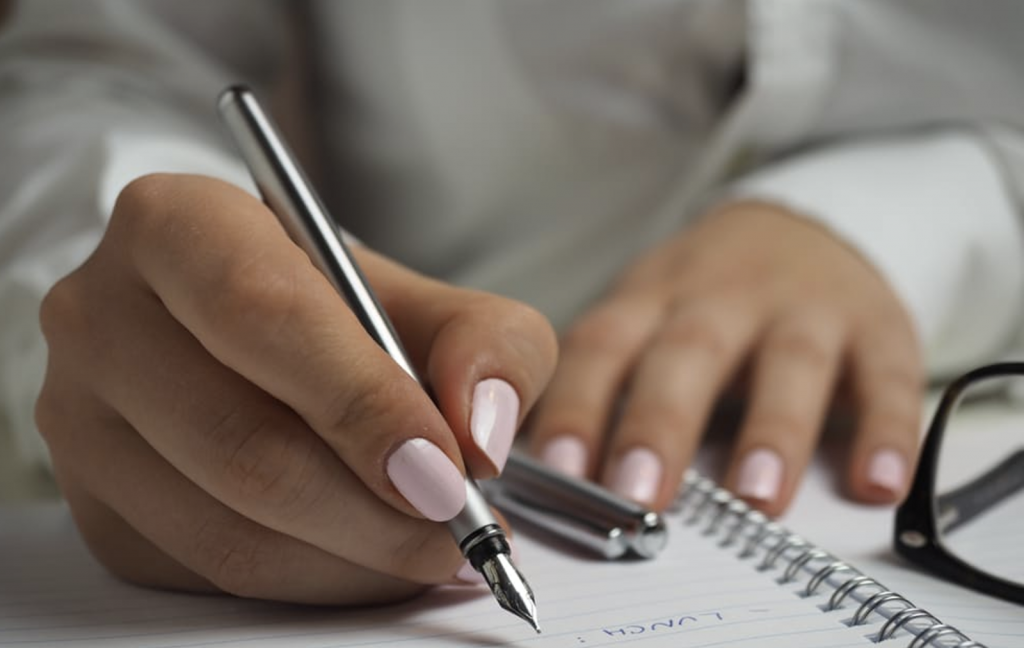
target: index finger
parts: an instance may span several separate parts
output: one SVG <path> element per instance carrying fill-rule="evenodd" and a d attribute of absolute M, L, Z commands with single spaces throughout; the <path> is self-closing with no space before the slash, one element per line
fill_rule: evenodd
<path fill-rule="evenodd" d="M 463 507 L 465 492 L 459 449 L 449 427 L 422 389 L 370 339 L 335 289 L 286 234 L 266 205 L 236 187 L 205 177 L 163 175 L 139 179 L 121 193 L 105 244 L 128 247 L 128 266 L 213 357 L 296 411 L 331 447 L 374 493 L 400 510 L 439 521 L 451 518 Z"/>

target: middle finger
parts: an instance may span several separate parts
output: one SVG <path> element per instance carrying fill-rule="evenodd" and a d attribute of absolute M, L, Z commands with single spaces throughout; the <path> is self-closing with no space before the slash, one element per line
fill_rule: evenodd
<path fill-rule="evenodd" d="M 757 320 L 751 300 L 721 299 L 714 301 L 687 301 L 675 309 L 643 354 L 634 374 L 622 417 L 606 454 L 603 482 L 623 496 L 660 508 L 671 501 L 700 436 L 710 411 L 723 386 L 734 371 L 757 330 Z"/>
<path fill-rule="evenodd" d="M 109 322 L 104 330 L 117 342 L 105 345 L 108 370 L 96 372 L 95 389 L 164 457 L 193 482 L 238 513 L 276 531 L 300 539 L 330 553 L 382 572 L 421 582 L 444 582 L 460 564 L 460 557 L 445 527 L 406 515 L 379 499 L 295 412 L 211 357 L 204 348 L 154 301 L 140 303 L 132 323 Z M 150 336 L 157 336 L 166 342 L 160 349 L 149 343 Z M 129 379 L 109 380 L 104 376 L 125 376 Z"/>
<path fill-rule="evenodd" d="M 771 326 L 765 333 L 756 354 L 749 409 L 744 420 L 725 482 L 726 487 L 771 514 L 778 514 L 789 501 L 814 449 L 833 390 L 840 364 L 845 336 L 841 318 L 835 313 L 823 308 L 810 308 L 791 312 Z"/>

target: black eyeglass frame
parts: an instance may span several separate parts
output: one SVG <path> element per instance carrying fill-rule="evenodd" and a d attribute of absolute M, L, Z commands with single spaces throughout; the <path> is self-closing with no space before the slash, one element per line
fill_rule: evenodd
<path fill-rule="evenodd" d="M 935 484 L 944 433 L 949 419 L 965 390 L 977 381 L 1007 376 L 1024 376 L 1024 362 L 1005 362 L 982 366 L 959 377 L 946 387 L 930 423 L 909 494 L 897 510 L 894 529 L 894 548 L 899 555 L 911 562 L 954 583 L 1019 604 L 1024 604 L 1024 585 L 1012 582 L 980 570 L 950 552 L 942 543 L 940 529 L 941 510 L 946 503 L 963 506 L 964 514 L 956 524 L 961 524 L 1009 494 L 1024 487 L 1024 451 L 1019 451 L 981 477 L 954 491 L 936 497 Z"/>

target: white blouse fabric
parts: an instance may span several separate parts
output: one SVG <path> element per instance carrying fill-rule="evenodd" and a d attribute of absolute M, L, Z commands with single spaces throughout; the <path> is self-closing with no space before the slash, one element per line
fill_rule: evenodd
<path fill-rule="evenodd" d="M 133 178 L 155 170 L 203 173 L 251 187 L 216 121 L 215 96 L 225 85 L 243 80 L 271 99 L 340 222 L 365 243 L 431 275 L 517 297 L 537 306 L 561 328 L 596 298 L 626 263 L 717 201 L 750 197 L 783 203 L 831 228 L 874 263 L 905 301 L 925 348 L 933 377 L 1014 352 L 1020 337 L 1024 273 L 1020 216 L 1024 190 L 1024 38 L 1024 3 L 1001 0 L 980 7 L 954 0 L 430 0 L 259 1 L 255 0 L 34 0 L 18 4 L 0 38 L 0 406 L 26 460 L 46 458 L 31 418 L 47 357 L 36 319 L 40 300 L 52 283 L 80 263 L 96 246 L 119 190 Z"/>

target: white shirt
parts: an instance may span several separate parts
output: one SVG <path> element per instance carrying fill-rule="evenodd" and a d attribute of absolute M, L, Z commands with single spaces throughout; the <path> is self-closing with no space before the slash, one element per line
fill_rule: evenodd
<path fill-rule="evenodd" d="M 213 109 L 216 93 L 229 82 L 246 81 L 274 100 L 294 144 L 306 153 L 336 216 L 364 242 L 432 275 L 524 299 L 564 326 L 645 248 L 679 230 L 707 204 L 732 197 L 756 197 L 783 203 L 833 229 L 874 263 L 903 299 L 925 346 L 931 374 L 941 375 L 1010 353 L 1019 337 L 1024 279 L 1020 215 L 1024 184 L 1024 40 L 1018 38 L 1024 4 L 1003 0 L 976 7 L 954 0 L 629 0 L 430 0 L 371 0 L 280 2 L 245 0 L 34 0 L 19 4 L 0 40 L 0 403 L 25 455 L 44 457 L 30 414 L 46 361 L 35 313 L 48 286 L 83 260 L 99 240 L 117 192 L 131 179 L 150 171 L 204 172 L 248 186 L 246 175 L 224 138 Z"/>

